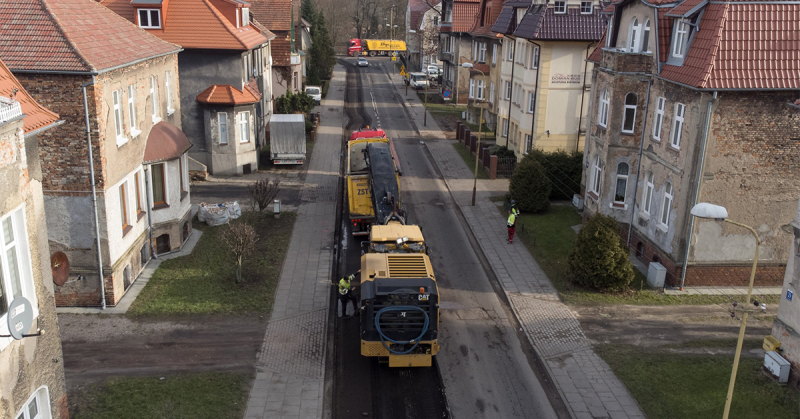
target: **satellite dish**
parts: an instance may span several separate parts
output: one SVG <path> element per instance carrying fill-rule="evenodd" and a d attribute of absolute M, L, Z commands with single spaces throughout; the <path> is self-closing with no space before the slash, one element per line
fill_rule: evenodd
<path fill-rule="evenodd" d="M 63 286 L 68 280 L 70 269 L 70 264 L 67 255 L 63 252 L 60 251 L 55 253 L 51 257 L 51 266 L 53 281 L 57 286 Z"/>
<path fill-rule="evenodd" d="M 7 324 L 10 334 L 15 340 L 20 340 L 24 337 L 23 335 L 29 331 L 33 323 L 33 311 L 32 306 L 28 300 L 22 296 L 17 296 L 12 302 L 8 309 Z"/>

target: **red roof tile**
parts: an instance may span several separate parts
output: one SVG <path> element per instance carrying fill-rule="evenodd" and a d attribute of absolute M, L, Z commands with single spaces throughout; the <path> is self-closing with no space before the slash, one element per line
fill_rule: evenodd
<path fill-rule="evenodd" d="M 248 104 L 258 102 L 261 96 L 256 89 L 255 92 L 246 85 L 244 90 L 239 90 L 229 85 L 212 85 L 197 96 L 196 100 L 201 103 L 209 104 L 232 105 Z"/>
<path fill-rule="evenodd" d="M 290 31 L 292 26 L 291 18 L 292 18 L 292 0 L 249 0 L 251 12 L 259 22 L 265 26 L 271 31 Z M 296 18 L 299 15 L 295 14 Z"/>
<path fill-rule="evenodd" d="M 167 122 L 163 121 L 152 127 L 148 136 L 146 143 L 143 163 L 147 164 L 174 159 L 182 155 L 191 147 L 191 143 L 181 129 Z"/>
<path fill-rule="evenodd" d="M 588 61 L 593 62 L 600 62 L 602 58 L 602 48 L 605 47 L 606 41 L 606 30 L 604 30 L 602 35 L 598 43 L 595 47 L 591 53 L 587 58 Z"/>
<path fill-rule="evenodd" d="M 164 18 L 163 29 L 147 29 L 148 32 L 166 41 L 172 42 L 188 49 L 248 50 L 267 41 L 266 37 L 252 24 L 238 28 L 225 17 L 220 10 L 208 0 L 170 0 L 167 14 Z M 135 10 L 129 0 L 101 0 L 103 4 L 131 22 L 135 22 Z"/>
<path fill-rule="evenodd" d="M 769 2 L 748 2 L 714 3 L 707 6 L 686 56 L 683 66 L 665 65 L 661 74 L 663 78 L 695 87 L 707 89 L 755 89 L 762 90 L 785 89 L 800 89 L 800 10 L 800 4 L 788 2 L 773 1 Z"/>
<path fill-rule="evenodd" d="M 660 61 L 663 62 L 667 61 L 670 45 L 671 34 L 673 23 L 673 19 L 666 17 L 666 13 L 670 10 L 668 9 L 662 8 L 658 10 L 658 27 L 659 57 Z"/>
<path fill-rule="evenodd" d="M 288 31 L 276 31 L 276 38 L 271 41 L 271 46 L 272 64 L 275 66 L 291 66 L 291 48 L 290 35 Z"/>
<path fill-rule="evenodd" d="M 500 14 L 502 10 L 503 6 L 502 0 L 482 0 L 482 1 L 476 14 L 470 33 L 477 36 L 494 36 L 494 32 L 491 30 L 493 25 Z"/>
<path fill-rule="evenodd" d="M 179 51 L 181 47 L 163 41 L 143 31 L 93 0 L 3 0 L 0 4 L 0 56 L 12 70 L 99 72 L 152 57 Z"/>
<path fill-rule="evenodd" d="M 694 13 L 701 7 L 707 4 L 709 0 L 686 0 L 681 3 L 667 12 L 666 16 L 673 17 L 686 17 Z"/>
<path fill-rule="evenodd" d="M 479 10 L 479 4 L 480 0 L 455 0 L 453 6 L 452 32 L 468 32 L 473 25 L 475 17 Z"/>
<path fill-rule="evenodd" d="M 0 96 L 11 97 L 20 104 L 22 112 L 26 115 L 23 120 L 23 129 L 25 133 L 46 127 L 58 121 L 59 115 L 49 110 L 42 106 L 32 98 L 2 61 L 0 61 Z M 17 91 L 15 96 L 14 93 L 15 88 Z"/>

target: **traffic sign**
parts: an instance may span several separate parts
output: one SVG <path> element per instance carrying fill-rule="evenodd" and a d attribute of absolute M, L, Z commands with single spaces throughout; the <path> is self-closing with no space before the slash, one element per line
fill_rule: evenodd
<path fill-rule="evenodd" d="M 451 94 L 450 90 L 446 89 L 444 90 L 443 90 L 442 94 L 444 98 L 449 98 Z"/>
<path fill-rule="evenodd" d="M 404 72 L 405 70 L 405 66 L 403 65 L 402 64 L 400 68 L 401 72 Z"/>
<path fill-rule="evenodd" d="M 391 59 L 391 61 L 395 62 L 397 61 L 397 57 L 396 56 L 392 56 Z"/>

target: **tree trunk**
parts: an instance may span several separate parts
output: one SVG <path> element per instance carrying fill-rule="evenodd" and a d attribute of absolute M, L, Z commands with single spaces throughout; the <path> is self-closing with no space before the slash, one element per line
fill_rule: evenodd
<path fill-rule="evenodd" d="M 241 284 L 242 280 L 242 275 L 241 271 L 242 265 L 242 259 L 240 256 L 237 260 L 236 271 L 236 282 Z"/>

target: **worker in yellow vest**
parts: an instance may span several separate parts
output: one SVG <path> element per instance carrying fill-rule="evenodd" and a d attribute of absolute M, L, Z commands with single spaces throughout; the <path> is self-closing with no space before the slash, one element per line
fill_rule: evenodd
<path fill-rule="evenodd" d="M 508 211 L 509 216 L 507 220 L 508 236 L 508 243 L 512 245 L 515 231 L 515 226 L 516 220 L 519 214 L 519 210 L 516 207 L 516 201 L 512 200 L 511 202 L 511 206 Z"/>
<path fill-rule="evenodd" d="M 352 302 L 354 313 L 358 312 L 358 301 L 355 295 L 355 286 L 352 282 L 356 280 L 356 275 L 361 274 L 359 269 L 356 274 L 352 274 L 341 279 L 338 284 L 339 299 L 342 309 L 342 315 L 340 316 L 348 320 L 350 316 L 347 313 L 347 306 L 348 300 Z"/>

